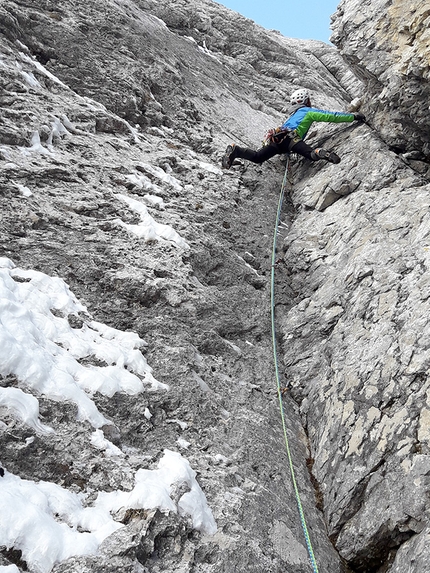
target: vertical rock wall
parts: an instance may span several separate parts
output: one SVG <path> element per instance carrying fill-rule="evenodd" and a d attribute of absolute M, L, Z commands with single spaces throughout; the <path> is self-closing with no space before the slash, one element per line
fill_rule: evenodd
<path fill-rule="evenodd" d="M 1 256 L 26 269 L 62 278 L 87 308 L 87 313 L 59 317 L 80 333 L 95 319 L 117 329 L 136 332 L 148 344 L 142 349 L 156 379 L 169 386 L 169 390 L 91 395 L 97 409 L 110 421 L 97 441 L 90 423 L 78 421 L 76 405 L 33 392 L 44 424 L 55 430 L 46 436 L 5 410 L 0 431 L 2 468 L 24 480 L 51 482 L 81 496 L 91 509 L 98 492 L 131 491 L 138 469 L 156 470 L 166 448 L 182 454 L 192 466 L 218 527 L 216 534 L 196 529 L 190 516 L 178 510 L 188 484 L 178 482 L 169 493 L 176 512 L 123 508 L 111 515 L 121 527 L 99 546 L 97 555 L 73 556 L 56 562 L 53 572 L 155 572 L 311 571 L 288 468 L 274 386 L 269 314 L 269 281 L 273 224 L 285 160 L 279 157 L 262 166 L 240 163 L 227 173 L 219 169 L 220 154 L 230 141 L 257 147 L 267 128 L 281 124 L 287 95 L 298 86 L 310 89 L 316 106 L 341 111 L 360 99 L 369 124 L 321 125 L 309 135 L 309 143 L 335 149 L 343 159 L 339 166 L 293 158 L 292 183 L 285 204 L 276 272 L 276 314 L 282 347 L 287 429 L 305 513 L 320 572 L 421 573 L 427 569 L 430 424 L 429 347 L 429 253 L 428 112 L 426 7 L 399 3 L 342 1 L 335 17 L 333 38 L 341 52 L 320 42 L 300 42 L 266 31 L 210 0 L 29 2 L 5 0 L 0 7 L 0 192 L 2 196 Z M 22 555 L 22 545 L 7 547 L 0 544 L 0 564 L 19 571 L 38 569 Z M 31 392 L 28 384 L 2 367 L 1 388 Z M 104 367 L 94 356 L 86 356 L 81 366 Z M 142 212 L 149 214 L 151 233 L 143 232 Z"/>
<path fill-rule="evenodd" d="M 1 260 L 3 301 L 33 286 L 30 272 L 41 272 L 46 282 L 63 279 L 80 302 L 81 314 L 49 307 L 46 314 L 78 337 L 93 332 L 93 321 L 118 330 L 131 331 L 147 343 L 141 348 L 156 380 L 169 387 L 152 388 L 142 379 L 139 393 L 87 388 L 91 406 L 103 419 L 82 419 L 75 400 L 63 400 L 57 387 L 56 399 L 30 375 L 4 360 L 1 365 L 0 394 L 24 396 L 38 407 L 31 424 L 13 408 L 1 406 L 1 466 L 8 483 L 33 484 L 78 496 L 85 508 L 93 512 L 98 494 L 132 492 L 140 471 L 159 472 L 167 449 L 187 459 L 215 520 L 217 531 L 197 525 L 182 504 L 190 489 L 190 480 L 179 479 L 167 492 L 169 507 L 116 507 L 110 514 L 118 529 L 87 553 L 57 545 L 51 535 L 46 544 L 38 542 L 41 529 L 18 519 L 3 496 L 0 563 L 14 571 L 121 572 L 276 571 L 287 568 L 306 573 L 310 565 L 288 468 L 274 381 L 269 315 L 270 254 L 277 195 L 285 165 L 282 159 L 257 169 L 239 165 L 228 173 L 219 169 L 220 154 L 232 139 L 258 146 L 267 128 L 280 123 L 287 93 L 304 81 L 320 104 L 343 109 L 359 87 L 334 49 L 321 43 L 294 41 L 265 31 L 212 2 L 44 1 L 36 3 L 6 1 L 0 7 L 0 120 Z M 325 569 L 341 573 L 342 562 L 328 537 L 311 476 L 308 443 L 295 402 L 286 394 L 287 424 L 300 492 L 318 563 Z M 118 359 L 111 365 L 97 355 L 77 355 L 75 369 L 99 373 L 114 368 L 139 376 L 135 366 Z M 94 533 L 47 501 L 42 505 L 54 526 L 80 537 Z M 70 345 L 47 327 L 54 350 L 70 352 Z"/>
<path fill-rule="evenodd" d="M 340 4 L 334 19 L 333 41 L 365 85 L 361 105 L 368 118 L 368 125 L 352 127 L 329 138 L 342 157 L 340 166 L 300 166 L 297 172 L 292 199 L 298 214 L 285 241 L 285 280 L 289 284 L 291 300 L 286 303 L 283 324 L 286 375 L 307 422 L 316 479 L 320 484 L 330 537 L 353 571 L 426 571 L 428 552 L 430 441 L 429 410 L 430 382 L 428 376 L 430 357 L 427 341 L 429 337 L 429 239 L 430 235 L 428 165 L 428 83 L 429 63 L 428 26 L 429 10 L 422 2 L 355 2 L 346 0 Z"/>
<path fill-rule="evenodd" d="M 429 140 L 430 125 L 429 110 L 430 90 L 429 86 L 430 72 L 430 15 L 428 3 L 416 1 L 396 0 L 381 0 L 360 2 L 352 0 L 343 0 L 339 5 L 332 24 L 333 30 L 332 41 L 357 75 L 362 79 L 366 86 L 365 105 L 371 117 L 372 124 L 387 144 L 399 151 L 414 154 L 414 159 L 429 158 L 430 153 Z"/>

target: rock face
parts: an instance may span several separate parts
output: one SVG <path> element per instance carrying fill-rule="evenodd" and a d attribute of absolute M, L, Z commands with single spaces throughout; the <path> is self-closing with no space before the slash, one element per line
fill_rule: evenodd
<path fill-rule="evenodd" d="M 23 354 L 0 351 L 1 475 L 2 492 L 29 491 L 55 527 L 77 536 L 100 536 L 87 552 L 49 545 L 44 554 L 35 529 L 16 518 L 1 491 L 0 563 L 11 571 L 87 573 L 100 571 L 151 572 L 311 571 L 288 465 L 274 376 L 270 318 L 271 249 L 278 196 L 286 161 L 279 157 L 262 166 L 240 163 L 224 173 L 219 167 L 220 154 L 230 141 L 257 147 L 267 128 L 281 124 L 287 93 L 300 86 L 310 89 L 317 107 L 341 110 L 360 103 L 371 124 L 319 125 L 308 142 L 333 148 L 343 157 L 339 166 L 294 159 L 278 244 L 275 297 L 287 432 L 305 517 L 320 572 L 423 573 L 429 559 L 430 389 L 428 378 L 429 234 L 428 129 L 426 85 L 409 77 L 427 77 L 425 35 L 419 24 L 429 15 L 419 6 L 402 29 L 402 52 L 395 35 L 400 3 L 391 4 L 387 23 L 382 2 L 366 7 L 347 0 L 341 3 L 334 21 L 334 39 L 341 51 L 320 42 L 295 41 L 264 29 L 209 0 L 98 0 L 30 3 L 5 0 L 0 7 L 0 142 L 2 346 Z M 104 536 L 93 522 L 74 519 L 57 501 L 62 496 L 83 507 L 88 516 L 101 510 L 112 531 Z M 165 503 L 150 503 L 148 492 L 136 501 L 138 484 L 155 475 Z M 81 386 L 65 397 L 65 370 Z M 385 58 L 374 61 L 372 37 Z M 382 116 L 383 106 L 390 109 L 390 124 Z M 392 126 L 407 115 L 402 131 Z"/>
<path fill-rule="evenodd" d="M 425 158 L 428 163 L 430 154 L 429 133 L 430 129 L 429 108 L 430 90 L 429 86 L 430 68 L 429 32 L 430 20 L 428 5 L 424 2 L 412 1 L 406 3 L 402 0 L 380 0 L 369 2 L 342 0 L 339 5 L 336 13 L 333 18 L 333 34 L 330 40 L 337 45 L 342 55 L 366 86 L 365 107 L 371 119 L 371 123 L 387 144 L 396 151 L 410 154 L 412 158 L 419 160 Z"/>

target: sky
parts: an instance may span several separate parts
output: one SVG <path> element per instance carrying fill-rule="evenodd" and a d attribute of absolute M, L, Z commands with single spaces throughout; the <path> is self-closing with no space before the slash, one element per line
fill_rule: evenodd
<path fill-rule="evenodd" d="M 331 34 L 330 25 L 330 16 L 335 13 L 340 0 L 309 0 L 305 2 L 294 0 L 217 0 L 215 1 L 253 20 L 258 24 L 268 29 L 278 30 L 285 36 L 293 38 L 321 40 L 328 43 Z"/>

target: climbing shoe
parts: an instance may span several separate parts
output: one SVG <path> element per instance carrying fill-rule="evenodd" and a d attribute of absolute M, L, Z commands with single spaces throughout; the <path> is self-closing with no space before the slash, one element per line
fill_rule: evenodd
<path fill-rule="evenodd" d="M 316 148 L 312 153 L 314 160 L 317 160 L 322 159 L 332 163 L 336 164 L 340 163 L 341 159 L 340 158 L 336 153 L 328 151 L 322 148 Z"/>
<path fill-rule="evenodd" d="M 221 162 L 223 168 L 228 169 L 230 168 L 235 158 L 235 144 L 232 144 L 227 146 L 226 150 Z"/>

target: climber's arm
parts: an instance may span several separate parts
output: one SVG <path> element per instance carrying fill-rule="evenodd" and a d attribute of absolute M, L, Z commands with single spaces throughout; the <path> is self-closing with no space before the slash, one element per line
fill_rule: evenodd
<path fill-rule="evenodd" d="M 355 121 L 355 117 L 353 113 L 339 112 L 333 112 L 329 111 L 312 109 L 308 111 L 302 120 L 297 128 L 297 132 L 302 138 L 305 136 L 313 122 L 330 122 L 334 123 L 351 122 Z"/>

